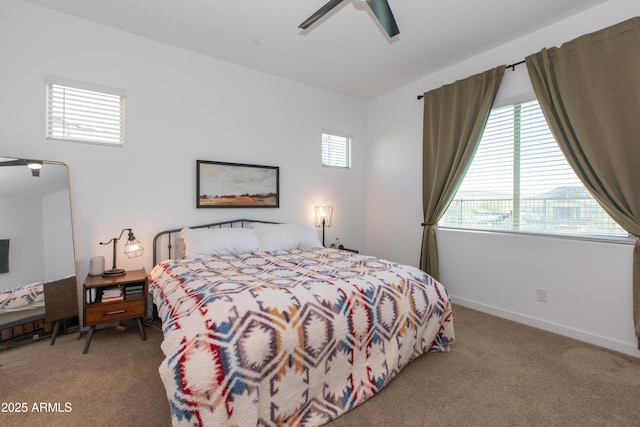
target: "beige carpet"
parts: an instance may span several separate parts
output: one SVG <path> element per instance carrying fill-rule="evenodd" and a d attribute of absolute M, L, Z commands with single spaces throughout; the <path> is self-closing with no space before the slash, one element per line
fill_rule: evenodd
<path fill-rule="evenodd" d="M 367 426 L 640 426 L 640 360 L 457 306 L 453 312 L 457 341 L 448 354 L 430 353 L 413 362 L 379 394 L 349 413 L 330 423 L 330 427 Z M 141 340 L 136 327 L 132 322 L 123 333 L 112 328 L 95 333 L 88 355 L 82 355 L 84 336 L 78 341 L 78 334 L 61 336 L 53 347 L 45 340 L 0 352 L 0 393 L 3 409 L 8 410 L 11 403 L 27 403 L 27 413 L 0 413 L 0 426 L 170 426 L 168 403 L 157 370 L 162 358 L 160 348 L 161 332 L 151 327 L 146 327 L 147 341 Z M 42 403 L 49 409 L 56 409 L 61 412 L 36 412 Z"/>

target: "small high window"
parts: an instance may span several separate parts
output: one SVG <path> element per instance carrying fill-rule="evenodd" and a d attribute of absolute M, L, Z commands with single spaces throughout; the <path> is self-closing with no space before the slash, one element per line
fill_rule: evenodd
<path fill-rule="evenodd" d="M 322 166 L 326 167 L 347 168 L 351 168 L 351 144 L 352 138 L 345 134 L 341 134 L 322 132 Z"/>
<path fill-rule="evenodd" d="M 94 143 L 118 146 L 123 146 L 124 92 L 116 89 L 103 88 L 93 85 L 47 77 L 45 81 L 47 88 L 47 139 Z"/>

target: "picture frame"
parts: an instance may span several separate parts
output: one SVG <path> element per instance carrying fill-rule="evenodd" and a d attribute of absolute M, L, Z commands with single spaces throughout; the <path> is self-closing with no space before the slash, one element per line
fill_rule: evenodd
<path fill-rule="evenodd" d="M 200 160 L 196 161 L 196 208 L 279 208 L 279 166 L 268 166 Z"/>

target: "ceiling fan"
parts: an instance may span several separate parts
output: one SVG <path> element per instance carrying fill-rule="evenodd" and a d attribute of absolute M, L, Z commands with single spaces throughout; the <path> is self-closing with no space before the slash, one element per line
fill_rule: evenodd
<path fill-rule="evenodd" d="M 390 37 L 393 37 L 399 33 L 399 29 L 388 3 L 388 0 L 365 0 L 383 27 Z M 323 6 L 300 25 L 297 28 L 306 29 L 326 14 L 343 1 L 344 0 L 330 0 Z"/>

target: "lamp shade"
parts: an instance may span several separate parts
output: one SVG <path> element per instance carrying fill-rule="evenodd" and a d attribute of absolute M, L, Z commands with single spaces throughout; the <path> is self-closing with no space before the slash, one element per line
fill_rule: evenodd
<path fill-rule="evenodd" d="M 129 258 L 137 257 L 143 255 L 144 249 L 140 242 L 136 239 L 131 230 L 129 230 L 127 242 L 125 243 L 124 252 Z"/>
<path fill-rule="evenodd" d="M 315 206 L 315 226 L 320 227 L 331 227 L 332 223 L 333 206 Z"/>

